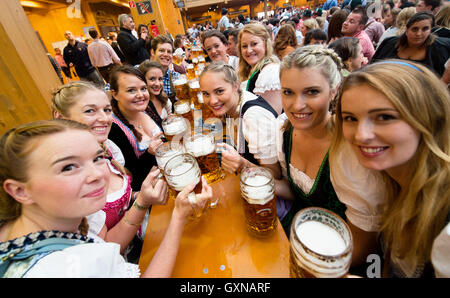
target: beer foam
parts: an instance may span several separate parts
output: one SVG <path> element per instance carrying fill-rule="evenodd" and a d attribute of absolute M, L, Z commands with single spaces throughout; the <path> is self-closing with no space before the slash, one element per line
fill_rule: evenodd
<path fill-rule="evenodd" d="M 250 176 L 244 181 L 246 185 L 241 185 L 246 194 L 246 198 L 249 203 L 254 204 L 258 204 L 262 205 L 267 203 L 273 198 L 274 186 L 269 183 L 271 179 L 265 176 L 261 175 L 256 175 L 254 176 Z"/>
<path fill-rule="evenodd" d="M 303 244 L 310 249 L 317 253 L 323 255 L 332 256 L 341 254 L 345 251 L 346 247 L 345 241 L 339 233 L 335 230 L 329 226 L 320 222 L 311 220 L 304 222 L 297 226 L 295 230 L 298 237 Z"/>
<path fill-rule="evenodd" d="M 215 149 L 215 145 L 211 139 L 212 138 L 206 137 L 198 137 L 193 140 L 189 142 L 185 142 L 185 146 L 187 151 L 195 157 L 203 156 L 212 153 Z"/>
<path fill-rule="evenodd" d="M 189 102 L 184 102 L 179 104 L 175 104 L 174 107 L 176 113 L 180 115 L 184 114 L 188 112 L 190 112 L 190 106 Z"/>
<path fill-rule="evenodd" d="M 193 80 L 189 82 L 189 87 L 192 89 L 200 89 L 199 81 L 197 80 Z"/>
<path fill-rule="evenodd" d="M 177 155 L 184 153 L 184 150 L 180 149 L 181 150 L 170 150 L 164 153 L 164 155 L 157 157 L 156 157 L 158 165 L 161 169 L 164 169 L 165 166 L 168 161 L 168 160 Z"/>
<path fill-rule="evenodd" d="M 185 131 L 186 127 L 184 121 L 184 119 L 180 119 L 180 120 L 175 121 L 164 125 L 164 133 L 168 135 L 173 135 L 181 133 Z"/>
<path fill-rule="evenodd" d="M 187 78 L 184 76 L 180 76 L 177 80 L 173 81 L 173 85 L 179 85 L 186 84 L 187 82 Z"/>
<path fill-rule="evenodd" d="M 200 174 L 195 172 L 199 170 L 196 167 L 189 163 L 181 163 L 175 167 L 171 170 L 169 174 L 170 176 L 169 180 L 172 187 L 177 191 L 181 191 L 188 185 L 195 183 L 197 184 L 200 180 Z"/>

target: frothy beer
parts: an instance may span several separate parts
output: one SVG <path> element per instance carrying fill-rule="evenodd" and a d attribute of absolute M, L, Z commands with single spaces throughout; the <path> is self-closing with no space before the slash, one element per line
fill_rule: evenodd
<path fill-rule="evenodd" d="M 200 182 L 201 176 L 200 170 L 197 163 L 196 158 L 189 154 L 182 154 L 172 157 L 166 164 L 164 170 L 164 174 L 168 184 L 177 194 L 181 191 L 187 186 L 192 184 L 196 184 L 196 185 L 192 193 L 190 193 L 188 197 L 191 204 L 195 210 L 195 217 L 199 217 L 203 213 L 203 209 L 199 209 L 194 205 L 197 203 L 195 194 L 201 193 L 202 183 Z"/>
<path fill-rule="evenodd" d="M 194 108 L 197 109 L 201 109 L 203 105 L 203 97 L 201 92 L 200 89 L 199 81 L 197 80 L 193 80 L 189 82 L 189 86 L 191 94 L 191 99 L 194 105 Z"/>
<path fill-rule="evenodd" d="M 247 228 L 250 234 L 259 237 L 266 237 L 273 233 L 277 226 L 277 220 L 276 201 L 274 197 L 274 181 L 272 175 L 268 170 L 261 167 L 252 167 L 244 169 L 241 174 L 241 192 L 243 199 L 244 212 L 246 217 Z"/>
<path fill-rule="evenodd" d="M 192 155 L 196 158 L 200 168 L 202 175 L 204 176 L 208 183 L 214 182 L 224 177 L 226 175 L 220 167 L 218 156 L 216 152 L 216 148 L 214 140 L 214 135 L 210 134 L 195 134 L 191 136 L 184 139 L 184 145 L 188 153 Z"/>
<path fill-rule="evenodd" d="M 172 157 L 185 153 L 184 147 L 177 143 L 168 142 L 161 144 L 155 151 L 155 156 L 157 163 L 158 166 L 161 171 L 161 173 L 163 173 L 166 164 Z M 169 199 L 175 199 L 176 197 L 176 193 L 173 189 L 169 188 L 168 195 Z M 163 175 L 161 174 L 161 179 L 164 179 L 167 183 L 167 181 Z"/>
<path fill-rule="evenodd" d="M 351 234 L 348 227 L 342 219 L 335 214 L 325 209 L 312 207 L 299 211 L 292 222 L 290 240 L 290 275 L 295 278 L 302 277 L 310 278 L 313 277 L 327 277 L 331 278 L 342 277 L 347 273 L 350 265 L 353 245 Z"/>
<path fill-rule="evenodd" d="M 165 136 L 170 143 L 173 140 L 174 136 L 184 134 L 187 130 L 188 129 L 187 124 L 184 118 L 180 116 L 173 115 L 169 115 L 166 119 L 163 120 L 162 124 Z"/>
<path fill-rule="evenodd" d="M 180 100 L 174 103 L 174 110 L 176 114 L 185 118 L 190 122 L 191 126 L 193 125 L 193 116 L 191 110 L 191 106 L 190 101 L 182 100 Z"/>
<path fill-rule="evenodd" d="M 192 64 L 188 64 L 186 68 L 187 70 L 187 76 L 188 80 L 191 80 L 195 78 L 195 72 L 194 65 Z"/>
<path fill-rule="evenodd" d="M 180 78 L 172 82 L 176 93 L 176 97 L 180 100 L 185 100 L 190 101 L 190 92 L 188 84 L 188 80 L 185 75 L 180 75 Z"/>

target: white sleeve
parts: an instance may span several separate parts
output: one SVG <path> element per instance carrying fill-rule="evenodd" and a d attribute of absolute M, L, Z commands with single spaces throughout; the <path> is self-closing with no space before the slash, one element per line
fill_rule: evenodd
<path fill-rule="evenodd" d="M 125 159 L 121 150 L 114 142 L 108 139 L 105 141 L 105 145 L 112 155 L 112 158 L 116 161 L 121 165 L 124 166 L 125 164 Z"/>
<path fill-rule="evenodd" d="M 364 168 L 360 163 L 355 153 L 347 142 L 343 142 L 337 153 L 329 156 L 330 172 L 330 178 L 335 191 L 340 201 L 347 206 L 346 215 L 350 222 L 364 231 L 372 232 L 380 230 L 382 217 L 387 201 L 387 189 L 381 173 Z"/>
<path fill-rule="evenodd" d="M 90 215 L 86 216 L 89 226 L 88 234 L 89 234 L 90 238 L 92 234 L 96 236 L 98 235 L 105 224 L 106 222 L 106 213 L 102 210 L 100 210 Z"/>
<path fill-rule="evenodd" d="M 263 94 L 267 91 L 274 91 L 281 90 L 280 75 L 280 64 L 276 63 L 270 63 L 263 67 L 255 83 L 255 87 L 253 93 Z"/>
<path fill-rule="evenodd" d="M 30 269 L 24 277 L 33 278 L 129 278 L 133 277 L 136 278 L 140 276 L 139 266 L 136 264 L 127 263 L 120 254 L 120 245 L 115 243 L 86 243 L 72 246 L 60 251 L 53 252 L 40 260 Z"/>
<path fill-rule="evenodd" d="M 431 261 L 433 265 L 435 272 L 436 277 L 443 278 L 450 278 L 450 253 L 449 255 L 450 249 L 450 223 L 445 227 L 434 241 L 432 248 L 431 255 Z"/>
<path fill-rule="evenodd" d="M 277 143 L 277 130 L 276 119 L 270 111 L 258 106 L 252 106 L 247 110 L 243 116 L 243 134 L 248 143 L 249 152 L 253 154 L 256 159 L 260 160 L 261 163 L 268 164 L 273 164 L 278 161 L 276 145 Z"/>

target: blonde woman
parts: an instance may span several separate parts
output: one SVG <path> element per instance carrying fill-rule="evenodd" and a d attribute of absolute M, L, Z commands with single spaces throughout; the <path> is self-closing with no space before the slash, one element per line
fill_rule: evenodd
<path fill-rule="evenodd" d="M 331 151 L 332 155 L 343 142 L 353 149 L 361 165 L 382 174 L 387 184 L 388 197 L 380 225 L 381 247 L 384 253 L 385 264 L 382 276 L 411 277 L 420 277 L 431 276 L 450 277 L 450 262 L 448 255 L 450 248 L 450 198 L 450 96 L 443 83 L 427 68 L 417 63 L 399 60 L 387 60 L 367 66 L 363 71 L 354 72 L 347 77 L 343 84 L 337 106 L 336 133 Z M 364 241 L 367 235 L 359 230 L 354 236 L 354 252 L 359 255 L 359 250 L 372 248 L 377 245 L 375 239 L 370 245 Z"/>
<path fill-rule="evenodd" d="M 109 184 L 106 203 L 102 210 L 88 216 L 89 231 L 107 241 L 120 244 L 122 254 L 129 245 L 137 232 L 142 240 L 145 233 L 146 225 L 144 219 L 151 205 L 164 205 L 167 201 L 167 184 L 161 181 L 154 185 L 149 184 L 149 180 L 153 179 L 160 173 L 156 166 L 147 176 L 142 185 L 140 192 L 132 189 L 131 184 L 132 178 L 123 166 L 126 160 L 119 164 L 115 159 L 121 151 L 108 137 L 112 125 L 113 119 L 111 103 L 105 92 L 89 82 L 75 81 L 62 86 L 55 91 L 52 101 L 53 118 L 67 119 L 85 124 L 101 146 L 105 149 L 105 155 L 112 158 L 106 160 L 109 176 Z M 159 191 L 155 196 L 150 195 L 149 190 Z"/>
<path fill-rule="evenodd" d="M 278 161 L 281 167 L 282 177 L 276 177 L 277 213 L 287 234 L 293 218 L 298 211 L 304 208 L 314 206 L 328 209 L 338 214 L 345 219 L 345 206 L 339 201 L 330 179 L 330 167 L 328 159 L 333 129 L 332 115 L 330 111 L 330 107 L 337 93 L 341 80 L 342 63 L 338 55 L 332 50 L 319 45 L 303 46 L 297 49 L 282 60 L 280 76 L 282 91 L 282 100 L 284 112 L 279 118 L 279 138 L 277 142 Z"/>
<path fill-rule="evenodd" d="M 87 126 L 73 121 L 57 119 L 49 121 L 40 121 L 23 125 L 8 131 L 0 140 L 0 232 L 0 277 L 33 277 L 37 278 L 88 277 L 140 277 L 139 265 L 127 263 L 120 254 L 120 247 L 117 243 L 106 242 L 94 235 L 87 235 L 84 217 L 101 210 L 106 202 L 107 190 L 109 186 L 109 173 L 103 150 Z M 192 210 L 186 195 L 196 186 L 190 185 L 178 194 L 168 229 L 150 264 L 143 273 L 142 277 L 170 277 L 176 258 L 181 237 L 185 223 Z M 212 190 L 203 179 L 203 188 L 199 198 L 203 201 L 212 196 Z M 150 183 L 155 183 L 154 176 Z"/>
<path fill-rule="evenodd" d="M 278 116 L 282 111 L 279 75 L 279 59 L 273 53 L 272 40 L 268 31 L 264 25 L 257 23 L 252 23 L 244 26 L 244 28 L 240 31 L 238 40 L 239 62 L 239 69 L 238 73 L 242 89 L 260 96 L 266 101 Z"/>
<path fill-rule="evenodd" d="M 222 165 L 225 170 L 232 173 L 237 173 L 250 164 L 261 165 L 276 170 L 277 161 L 276 146 L 276 125 L 276 115 L 271 107 L 263 98 L 252 93 L 241 89 L 238 77 L 233 68 L 222 61 L 210 63 L 200 75 L 199 82 L 205 105 L 213 112 L 216 117 L 221 119 L 227 124 L 226 129 L 227 142 L 217 145 L 225 150 L 222 153 Z"/>

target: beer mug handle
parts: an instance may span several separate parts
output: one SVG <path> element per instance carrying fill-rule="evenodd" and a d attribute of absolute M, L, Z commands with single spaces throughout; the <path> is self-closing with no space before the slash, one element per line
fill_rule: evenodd
<path fill-rule="evenodd" d="M 202 215 L 202 211 L 197 204 L 196 200 L 196 196 L 195 192 L 192 192 L 188 194 L 188 197 L 187 197 L 190 204 L 194 211 L 194 218 L 197 218 L 201 216 Z"/>

